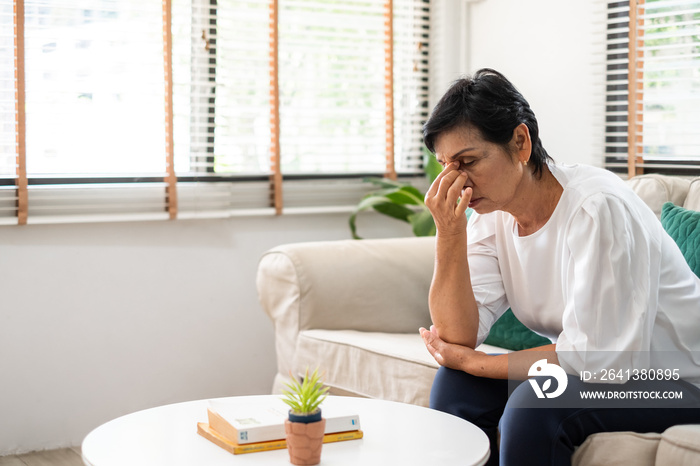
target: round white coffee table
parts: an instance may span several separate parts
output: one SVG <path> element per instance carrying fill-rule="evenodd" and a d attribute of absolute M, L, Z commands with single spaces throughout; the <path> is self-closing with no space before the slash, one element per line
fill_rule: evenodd
<path fill-rule="evenodd" d="M 322 452 L 321 465 L 361 465 L 365 466 L 394 464 L 423 466 L 437 464 L 442 466 L 459 465 L 483 465 L 489 457 L 489 444 L 486 435 L 475 425 L 454 416 L 426 408 L 407 404 L 361 398 L 332 396 L 327 398 L 323 405 L 334 405 L 359 413 L 364 439 L 324 444 Z M 196 422 L 207 422 L 208 399 L 168 405 L 141 411 L 118 418 L 97 428 L 87 435 L 82 444 L 83 461 L 89 466 L 188 465 L 208 466 L 227 465 L 290 465 L 287 449 L 280 450 L 233 455 L 197 434 Z M 254 401 L 274 395 L 236 397 Z"/>

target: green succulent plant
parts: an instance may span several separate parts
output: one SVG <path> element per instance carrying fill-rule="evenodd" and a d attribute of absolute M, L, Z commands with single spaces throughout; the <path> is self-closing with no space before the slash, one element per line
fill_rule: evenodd
<path fill-rule="evenodd" d="M 399 182 L 385 178 L 369 177 L 363 181 L 375 184 L 380 188 L 365 195 L 349 218 L 349 224 L 353 239 L 362 239 L 357 233 L 356 220 L 358 213 L 370 209 L 399 220 L 409 223 L 412 227 L 413 233 L 417 236 L 434 236 L 436 232 L 435 224 L 431 214 L 424 202 L 425 194 L 410 184 Z M 424 148 L 424 169 L 429 182 L 431 184 L 442 170 L 434 155 Z"/>
<path fill-rule="evenodd" d="M 320 405 L 327 397 L 328 387 L 324 387 L 321 375 L 318 372 L 318 367 L 310 375 L 307 367 L 305 375 L 300 383 L 294 376 L 291 381 L 285 384 L 288 389 L 282 391 L 283 396 L 282 400 L 289 406 L 294 414 L 301 415 L 307 415 L 316 412 Z"/>

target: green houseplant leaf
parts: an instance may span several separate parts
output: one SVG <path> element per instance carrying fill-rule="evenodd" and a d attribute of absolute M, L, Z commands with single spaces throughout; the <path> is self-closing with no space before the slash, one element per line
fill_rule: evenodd
<path fill-rule="evenodd" d="M 430 212 L 426 209 L 411 215 L 408 220 L 412 226 L 414 235 L 419 237 L 426 236 L 434 236 L 436 233 L 436 227 L 434 221 Z"/>
<path fill-rule="evenodd" d="M 429 182 L 432 183 L 442 171 L 443 167 L 437 162 L 435 155 L 430 152 L 425 146 L 424 149 L 424 169 Z"/>
<path fill-rule="evenodd" d="M 349 223 L 352 235 L 354 239 L 362 239 L 357 235 L 356 228 L 356 215 L 360 212 L 371 208 L 378 212 L 396 219 L 408 222 L 408 218 L 414 211 L 400 204 L 396 204 L 384 195 L 369 193 L 358 205 L 349 219 Z"/>
<path fill-rule="evenodd" d="M 353 239 L 361 239 L 357 233 L 356 220 L 358 213 L 370 209 L 393 218 L 409 223 L 415 236 L 431 236 L 437 234 L 433 218 L 424 203 L 424 193 L 410 184 L 384 178 L 368 177 L 363 180 L 374 185 L 381 189 L 369 193 L 359 202 L 349 219 L 349 225 Z M 442 166 L 438 163 L 434 155 L 424 147 L 424 169 L 429 182 L 432 183 L 442 170 Z"/>
<path fill-rule="evenodd" d="M 411 209 L 404 206 L 387 201 L 388 202 L 378 203 L 373 206 L 374 210 L 391 217 L 400 220 L 405 221 L 409 221 L 409 217 L 414 213 Z"/>
<path fill-rule="evenodd" d="M 405 204 L 421 206 L 424 202 L 424 194 L 422 193 L 416 188 L 410 185 L 404 185 L 392 192 L 386 194 L 386 197 L 396 204 Z"/>
<path fill-rule="evenodd" d="M 382 188 L 388 189 L 401 187 L 403 184 L 393 180 L 387 178 L 371 177 L 365 177 L 362 181 L 374 184 Z"/>

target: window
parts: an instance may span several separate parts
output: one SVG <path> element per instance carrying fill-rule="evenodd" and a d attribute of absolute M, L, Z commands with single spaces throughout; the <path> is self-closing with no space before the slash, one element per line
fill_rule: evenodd
<path fill-rule="evenodd" d="M 29 222 L 172 218 L 225 215 L 353 205 L 368 188 L 361 180 L 367 174 L 412 177 L 422 174 L 422 144 L 420 127 L 428 115 L 428 0 L 167 0 L 163 2 L 135 0 L 0 0 L 0 122 L 3 126 L 0 157 L 0 221 L 23 224 L 22 211 Z M 24 102 L 24 117 L 15 102 Z"/>
<path fill-rule="evenodd" d="M 630 176 L 643 173 L 700 174 L 700 134 L 696 130 L 700 120 L 700 2 L 689 0 L 628 0 L 608 3 L 606 150 L 606 165 L 614 171 L 627 172 Z"/>

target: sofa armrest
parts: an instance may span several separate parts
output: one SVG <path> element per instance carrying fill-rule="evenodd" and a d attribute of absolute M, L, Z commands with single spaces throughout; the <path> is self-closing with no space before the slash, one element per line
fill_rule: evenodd
<path fill-rule="evenodd" d="M 298 332 L 309 329 L 346 330 L 394 333 L 415 333 L 420 326 L 429 326 L 428 294 L 434 266 L 434 237 L 366 240 L 349 240 L 288 244 L 274 248 L 263 255 L 259 263 L 257 277 L 257 291 L 262 308 L 274 324 L 279 377 L 288 375 L 294 361 Z"/>

